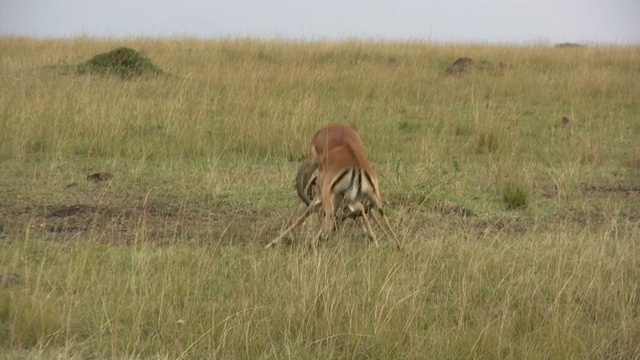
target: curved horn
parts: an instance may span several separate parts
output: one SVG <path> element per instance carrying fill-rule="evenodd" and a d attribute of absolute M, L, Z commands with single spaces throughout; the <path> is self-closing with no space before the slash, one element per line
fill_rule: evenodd
<path fill-rule="evenodd" d="M 314 197 L 313 190 L 312 186 L 315 179 L 314 173 L 318 166 L 316 162 L 309 163 L 309 161 L 305 159 L 300 166 L 297 173 L 296 180 L 296 187 L 298 195 L 303 202 L 307 205 L 310 205 L 313 197 Z"/>

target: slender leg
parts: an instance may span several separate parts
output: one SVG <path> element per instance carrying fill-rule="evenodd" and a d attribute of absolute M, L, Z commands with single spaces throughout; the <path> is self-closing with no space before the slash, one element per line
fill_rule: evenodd
<path fill-rule="evenodd" d="M 324 214 L 320 230 L 313 240 L 314 247 L 320 239 L 326 240 L 332 231 L 334 227 L 335 220 L 334 215 L 335 215 L 334 210 L 335 211 L 334 207 L 335 199 L 330 191 L 325 194 L 321 194 L 322 198 L 322 205 Z"/>
<path fill-rule="evenodd" d="M 350 206 L 350 210 L 361 216 L 363 220 L 363 229 L 365 233 L 378 248 L 378 242 L 367 216 L 364 206 L 361 202 L 358 202 Z"/>
<path fill-rule="evenodd" d="M 289 233 L 295 228 L 303 223 L 310 216 L 312 212 L 316 210 L 320 204 L 320 201 L 316 201 L 307 207 L 305 211 L 290 227 L 283 231 L 283 233 L 267 245 L 266 248 L 270 248 L 278 243 Z"/>
<path fill-rule="evenodd" d="M 383 219 L 389 231 L 392 235 L 392 238 L 398 250 L 402 249 L 401 248 L 400 243 L 387 218 L 382 208 L 378 208 L 379 213 Z M 381 224 L 380 224 L 378 220 L 378 225 L 382 228 Z"/>
<path fill-rule="evenodd" d="M 364 227 L 365 233 L 367 233 L 370 239 L 375 245 L 378 248 L 379 244 L 375 235 L 373 231 L 370 223 L 366 214 L 367 213 L 362 212 L 362 217 L 364 221 L 363 221 L 365 226 Z"/>

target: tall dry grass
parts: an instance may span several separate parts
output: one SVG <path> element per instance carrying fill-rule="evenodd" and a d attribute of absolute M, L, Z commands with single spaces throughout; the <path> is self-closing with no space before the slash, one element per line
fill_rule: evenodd
<path fill-rule="evenodd" d="M 115 40 L 45 40 L 2 38 L 0 46 L 0 274 L 18 273 L 21 283 L 3 282 L 0 292 L 0 348 L 6 358 L 455 358 L 636 358 L 640 356 L 639 298 L 638 157 L 640 72 L 638 48 L 458 45 L 407 43 L 253 41 L 248 39 L 218 41 L 145 39 Z M 318 222 L 314 219 L 293 238 L 294 244 L 266 252 L 263 247 L 295 214 L 297 204 L 291 182 L 304 147 L 317 128 L 331 121 L 355 125 L 377 170 L 395 229 L 402 237 L 404 252 L 370 247 L 350 223 L 313 253 L 303 243 Z M 124 44 L 149 58 L 169 76 L 128 80 L 73 73 L 73 66 Z M 474 59 L 473 67 L 458 76 L 445 76 L 445 69 L 462 55 Z M 84 179 L 94 171 L 111 171 L 114 180 L 95 184 Z"/>

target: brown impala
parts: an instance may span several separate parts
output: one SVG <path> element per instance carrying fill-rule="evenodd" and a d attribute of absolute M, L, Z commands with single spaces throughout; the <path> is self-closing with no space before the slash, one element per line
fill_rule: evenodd
<path fill-rule="evenodd" d="M 298 195 L 308 205 L 303 214 L 298 217 L 294 223 L 279 236 L 266 246 L 270 247 L 275 245 L 297 226 L 301 225 L 312 212 L 322 210 L 324 215 L 321 228 L 313 241 L 314 245 L 320 237 L 327 237 L 331 231 L 335 221 L 339 219 L 363 217 L 364 231 L 377 246 L 377 240 L 370 223 L 367 214 L 372 210 L 377 210 L 378 214 L 382 217 L 398 248 L 399 243 L 384 213 L 376 175 L 364 152 L 363 144 L 358 134 L 351 128 L 345 125 L 331 124 L 319 130 L 310 142 L 307 158 L 298 171 L 297 182 Z M 373 216 L 374 220 L 382 230 L 386 231 L 377 217 Z"/>

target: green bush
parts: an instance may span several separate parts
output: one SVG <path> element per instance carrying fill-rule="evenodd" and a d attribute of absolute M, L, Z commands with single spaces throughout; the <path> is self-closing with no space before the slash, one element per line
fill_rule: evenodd
<path fill-rule="evenodd" d="M 162 74 L 162 70 L 157 67 L 147 58 L 142 56 L 135 50 L 125 47 L 121 47 L 106 53 L 97 55 L 88 61 L 78 66 L 78 73 L 82 74 L 89 73 L 93 73 L 105 75 L 115 75 L 127 79 L 142 76 L 154 76 Z"/>

